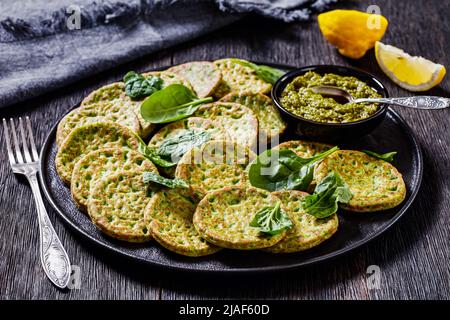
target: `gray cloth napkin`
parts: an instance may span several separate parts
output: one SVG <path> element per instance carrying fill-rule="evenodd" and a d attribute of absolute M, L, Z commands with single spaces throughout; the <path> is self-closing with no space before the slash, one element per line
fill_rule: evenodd
<path fill-rule="evenodd" d="M 243 13 L 252 12 L 268 17 L 285 21 L 283 22 L 303 21 L 309 19 L 312 11 L 321 11 L 327 8 L 329 4 L 337 2 L 339 0 L 260 0 L 216 0 L 217 3 L 220 9 L 226 11 Z"/>
<path fill-rule="evenodd" d="M 328 4 L 338 0 L 263 0 L 259 1 L 241 0 L 103 0 L 0 0 L 0 107 L 19 102 L 56 89 L 110 68 L 156 51 L 194 38 L 217 29 L 241 19 L 248 13 L 254 13 L 288 22 L 308 19 L 312 11 L 322 11 Z"/>

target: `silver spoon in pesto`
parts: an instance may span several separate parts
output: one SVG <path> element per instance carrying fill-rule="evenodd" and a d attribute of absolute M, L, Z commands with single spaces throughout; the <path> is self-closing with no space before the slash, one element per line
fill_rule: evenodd
<path fill-rule="evenodd" d="M 450 99 L 436 96 L 413 96 L 409 97 L 387 98 L 360 98 L 356 99 L 348 92 L 338 87 L 334 86 L 318 85 L 320 86 L 314 86 L 309 88 L 315 93 L 321 94 L 323 96 L 330 97 L 338 101 L 345 101 L 348 103 L 383 103 L 417 109 L 431 110 L 438 109 L 442 109 L 450 107 Z"/>

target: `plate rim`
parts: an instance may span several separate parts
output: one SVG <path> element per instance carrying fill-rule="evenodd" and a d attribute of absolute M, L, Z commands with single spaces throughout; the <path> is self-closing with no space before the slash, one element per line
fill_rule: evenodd
<path fill-rule="evenodd" d="M 389 107 L 386 116 L 389 116 L 398 122 L 402 129 L 410 138 L 417 155 L 417 162 L 418 172 L 416 189 L 411 191 L 410 195 L 399 211 L 395 214 L 385 226 L 365 239 L 361 241 L 319 257 L 311 258 L 305 262 L 290 263 L 278 266 L 247 267 L 243 268 L 217 269 L 188 269 L 184 267 L 172 265 L 144 259 L 122 251 L 121 250 L 101 241 L 82 229 L 66 215 L 58 206 L 50 195 L 50 187 L 46 182 L 42 173 L 45 172 L 43 159 L 49 152 L 53 138 L 56 134 L 56 129 L 61 118 L 53 125 L 46 137 L 39 153 L 39 181 L 46 199 L 57 213 L 67 225 L 80 234 L 103 249 L 109 250 L 121 256 L 134 261 L 167 270 L 214 274 L 239 274 L 262 273 L 291 270 L 325 262 L 349 253 L 371 242 L 390 229 L 406 212 L 414 201 L 422 185 L 423 173 L 423 155 L 420 145 L 411 128 L 401 116 L 395 111 Z M 297 67 L 280 64 L 266 63 L 264 64 L 284 69 L 292 69 Z M 81 103 L 81 101 L 68 110 L 66 114 Z M 151 70 L 163 70 L 165 66 Z"/>

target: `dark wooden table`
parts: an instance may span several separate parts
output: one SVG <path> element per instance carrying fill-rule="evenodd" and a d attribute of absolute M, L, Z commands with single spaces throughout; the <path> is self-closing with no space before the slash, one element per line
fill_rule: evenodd
<path fill-rule="evenodd" d="M 227 298 L 300 299 L 448 299 L 450 295 L 449 254 L 450 246 L 450 111 L 425 112 L 397 109 L 410 125 L 421 144 L 424 156 L 424 177 L 422 187 L 412 207 L 392 229 L 365 247 L 338 259 L 320 265 L 285 273 L 243 277 L 225 277 L 170 273 L 132 263 L 96 247 L 69 229 L 47 204 L 50 217 L 68 252 L 72 262 L 81 268 L 81 289 L 58 291 L 46 278 L 41 267 L 38 254 L 38 228 L 35 207 L 30 189 L 25 180 L 12 174 L 6 157 L 3 129 L 0 129 L 0 232 L 0 298 L 5 299 L 193 299 Z M 318 64 L 352 65 L 373 73 L 383 80 L 393 97 L 410 94 L 392 83 L 380 70 L 371 52 L 359 61 L 351 61 L 341 56 L 323 40 L 315 20 L 309 23 L 285 24 L 262 19 L 250 18 L 210 35 L 165 51 L 154 54 L 33 100 L 0 110 L 0 117 L 30 116 L 39 144 L 43 141 L 49 130 L 68 109 L 97 86 L 119 79 L 128 70 L 145 70 L 192 60 L 212 60 L 217 58 L 233 56 L 261 61 L 276 62 L 299 66 Z M 378 0 L 381 11 L 389 20 L 390 24 L 383 41 L 401 48 L 413 54 L 421 55 L 450 67 L 450 39 L 448 33 L 450 29 L 450 1 L 398 1 Z M 368 265 L 379 265 L 381 273 L 380 289 L 368 289 L 366 282 Z M 450 83 L 448 74 L 446 80 L 430 93 L 449 97 Z M 368 0 L 345 5 L 363 10 L 373 2 Z"/>

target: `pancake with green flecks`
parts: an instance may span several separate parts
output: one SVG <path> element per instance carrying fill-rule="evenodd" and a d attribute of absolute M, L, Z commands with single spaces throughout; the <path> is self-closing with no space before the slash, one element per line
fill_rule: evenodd
<path fill-rule="evenodd" d="M 183 147 L 195 146 L 199 147 L 202 143 L 212 140 L 228 140 L 228 135 L 225 129 L 217 123 L 209 119 L 197 117 L 191 117 L 184 119 L 166 125 L 153 135 L 148 145 L 151 148 L 158 149 L 163 156 L 167 156 L 167 160 L 171 160 L 169 156 L 170 150 L 178 147 L 181 142 L 184 142 L 186 136 L 191 138 L 188 142 L 192 142 L 191 144 L 185 143 L 182 145 L 184 153 L 180 155 L 176 154 L 177 161 L 179 160 L 178 156 L 182 156 L 186 152 L 190 150 Z M 177 149 L 173 151 L 181 151 Z"/>
<path fill-rule="evenodd" d="M 229 58 L 223 59 L 214 61 L 214 64 L 218 67 L 222 74 L 222 81 L 214 93 L 215 98 L 220 98 L 231 92 L 246 92 L 267 94 L 271 91 L 272 85 L 262 80 L 258 77 L 253 69 L 238 63 Z"/>
<path fill-rule="evenodd" d="M 210 192 L 200 201 L 195 212 L 193 220 L 196 229 L 204 239 L 218 246 L 226 248 L 246 250 L 259 249 L 270 247 L 281 241 L 286 236 L 286 230 L 274 235 L 264 235 L 256 228 L 250 225 L 257 211 L 262 208 L 276 206 L 280 201 L 277 197 L 264 190 L 250 187 L 240 186 L 234 187 L 228 187 Z"/>
<path fill-rule="evenodd" d="M 143 172 L 145 171 L 158 173 L 157 169 L 151 161 L 146 158 L 139 152 L 126 148 L 102 148 L 88 153 L 77 162 L 72 173 L 71 186 L 71 190 L 72 198 L 81 210 L 87 212 L 87 204 L 91 188 L 91 185 L 95 184 L 99 180 L 109 175 L 119 172 L 126 172 L 130 171 L 135 172 Z"/>
<path fill-rule="evenodd" d="M 148 122 L 143 119 L 140 112 L 140 107 L 142 102 L 145 98 L 134 100 L 127 95 L 125 91 L 125 82 L 117 82 L 115 83 L 109 84 L 99 88 L 89 94 L 81 103 L 80 108 L 84 108 L 94 103 L 105 102 L 110 102 L 114 101 L 115 105 L 120 105 L 123 110 L 132 110 L 136 115 L 139 121 L 141 129 L 140 135 L 145 139 L 156 127 L 155 125 Z M 180 76 L 170 72 L 164 71 L 154 71 L 141 74 L 145 77 L 155 76 L 161 78 L 163 81 L 162 88 L 173 84 L 182 84 L 191 89 L 192 88 L 188 81 Z"/>
<path fill-rule="evenodd" d="M 202 198 L 206 193 L 228 186 L 248 185 L 248 179 L 246 171 L 246 167 L 256 156 L 250 149 L 230 141 L 214 140 L 206 143 L 199 147 L 193 148 L 184 155 L 178 163 L 175 174 L 176 177 L 185 180 L 189 185 L 194 194 Z"/>
<path fill-rule="evenodd" d="M 146 209 L 146 215 L 151 218 L 150 229 L 153 238 L 163 246 L 169 250 L 182 255 L 195 257 L 213 254 L 221 249 L 205 241 L 199 234 L 194 227 L 192 220 L 198 201 L 191 194 L 184 190 L 178 189 L 162 189 L 153 196 Z"/>
<path fill-rule="evenodd" d="M 169 124 L 160 129 L 151 139 L 148 145 L 151 148 L 156 149 L 159 155 L 165 159 L 172 162 L 178 162 L 183 155 L 193 147 L 197 147 L 211 140 L 228 140 L 229 137 L 225 129 L 217 123 L 209 119 L 197 117 L 190 117 Z M 162 172 L 169 177 L 173 177 L 175 172 L 175 167 L 169 168 L 161 168 Z"/>
<path fill-rule="evenodd" d="M 103 232 L 108 235 L 117 239 L 132 242 L 145 242 L 150 240 L 151 236 L 149 228 L 150 219 L 145 214 L 145 209 L 151 198 L 149 194 L 147 186 L 143 181 L 141 172 L 119 172 L 108 176 L 103 179 L 97 181 L 92 187 L 88 201 L 88 213 L 93 223 Z"/>
<path fill-rule="evenodd" d="M 99 122 L 75 128 L 64 141 L 59 149 L 55 159 L 55 164 L 57 172 L 63 182 L 69 185 L 75 165 L 82 157 L 90 152 L 103 148 L 127 148 L 137 150 L 140 142 L 138 137 L 128 128 L 119 124 L 111 122 Z"/>
<path fill-rule="evenodd" d="M 304 158 L 309 158 L 317 155 L 332 148 L 332 145 L 316 142 L 300 140 L 292 140 L 281 143 L 272 149 L 287 149 L 291 150 L 298 156 Z"/>
<path fill-rule="evenodd" d="M 220 101 L 238 103 L 247 107 L 253 111 L 258 119 L 259 129 L 260 135 L 264 135 L 268 139 L 281 134 L 285 131 L 286 125 L 277 109 L 270 98 L 262 94 L 258 93 L 243 92 L 241 93 L 230 93 L 220 99 Z"/>
<path fill-rule="evenodd" d="M 219 68 L 217 68 L 215 64 L 208 61 L 194 61 L 174 66 L 167 70 L 178 75 L 179 75 L 187 80 L 191 84 L 193 89 L 197 96 L 201 98 L 211 96 L 216 89 L 220 83 L 222 77 Z"/>
<path fill-rule="evenodd" d="M 305 212 L 302 207 L 302 201 L 309 194 L 304 192 L 292 190 L 281 191 L 273 192 L 273 195 L 277 196 L 282 202 L 285 208 L 287 214 L 293 223 L 293 227 L 288 230 L 285 238 L 273 246 L 263 250 L 274 253 L 289 253 L 307 250 L 320 244 L 331 237 L 337 231 L 338 225 L 338 218 L 336 214 L 326 218 L 319 219 Z"/>
<path fill-rule="evenodd" d="M 73 129 L 88 124 L 99 122 L 116 122 L 129 128 L 139 136 L 141 131 L 140 123 L 135 113 L 131 110 L 126 109 L 119 103 L 119 100 L 112 100 L 114 101 L 109 101 L 94 103 L 82 108 L 76 108 L 66 115 L 60 122 L 57 127 L 56 140 L 58 146 L 60 146 L 65 139 Z"/>
<path fill-rule="evenodd" d="M 258 132 L 258 121 L 256 116 L 252 110 L 240 104 L 225 102 L 216 102 L 214 103 L 206 104 L 199 107 L 199 108 L 194 114 L 195 117 L 200 117 L 210 119 L 224 127 L 232 140 L 242 145 L 248 146 L 252 148 L 256 145 Z"/>
<path fill-rule="evenodd" d="M 324 159 L 316 169 L 315 178 L 317 182 L 323 179 L 329 172 L 333 171 L 340 175 L 347 184 L 353 196 L 347 204 L 338 204 L 344 209 L 357 212 L 369 212 L 390 209 L 400 204 L 406 198 L 406 189 L 404 181 L 399 171 L 391 164 L 383 160 L 377 159 L 359 151 L 349 150 L 339 150 Z"/>

